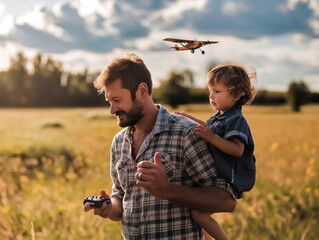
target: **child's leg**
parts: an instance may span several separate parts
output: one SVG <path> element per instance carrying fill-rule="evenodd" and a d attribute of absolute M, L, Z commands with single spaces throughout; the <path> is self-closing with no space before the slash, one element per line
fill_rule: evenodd
<path fill-rule="evenodd" d="M 207 213 L 201 212 L 193 210 L 191 211 L 192 217 L 196 223 L 198 223 L 205 231 L 205 238 L 206 240 L 211 239 L 213 239 L 208 236 L 208 234 L 217 240 L 228 240 L 228 238 L 219 223 L 212 218 L 211 218 L 209 213 Z"/>

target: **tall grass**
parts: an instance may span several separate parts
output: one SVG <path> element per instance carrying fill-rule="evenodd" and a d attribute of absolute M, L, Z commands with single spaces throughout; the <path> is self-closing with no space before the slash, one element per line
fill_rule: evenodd
<path fill-rule="evenodd" d="M 122 239 L 120 232 L 121 224 L 100 218 L 91 213 L 83 213 L 82 202 L 85 197 L 96 195 L 101 188 L 110 193 L 112 184 L 109 175 L 109 148 L 114 134 L 120 130 L 115 119 L 109 116 L 107 109 L 98 108 L 94 109 L 0 109 L 0 239 Z M 251 127 L 256 145 L 257 173 L 256 186 L 240 200 L 234 213 L 222 213 L 215 216 L 223 226 L 230 239 L 319 239 L 319 178 L 318 174 L 319 164 L 319 106 L 304 106 L 301 113 L 291 113 L 288 107 L 264 107 L 250 106 L 244 108 L 244 113 Z M 187 105 L 179 107 L 202 119 L 208 119 L 213 113 L 208 105 Z"/>

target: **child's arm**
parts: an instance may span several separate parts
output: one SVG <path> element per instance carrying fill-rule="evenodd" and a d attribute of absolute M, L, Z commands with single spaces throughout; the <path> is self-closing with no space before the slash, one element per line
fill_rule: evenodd
<path fill-rule="evenodd" d="M 202 125 L 207 126 L 207 123 L 206 122 L 199 119 L 185 112 L 175 110 L 174 113 L 175 114 L 181 115 L 189 118 L 198 123 Z"/>
<path fill-rule="evenodd" d="M 197 135 L 198 135 L 210 143 L 223 152 L 232 156 L 237 157 L 241 157 L 243 153 L 244 149 L 244 144 L 240 139 L 235 137 L 230 140 L 223 139 L 223 138 L 215 134 L 208 128 L 204 126 L 200 125 L 198 125 L 194 130 Z"/>

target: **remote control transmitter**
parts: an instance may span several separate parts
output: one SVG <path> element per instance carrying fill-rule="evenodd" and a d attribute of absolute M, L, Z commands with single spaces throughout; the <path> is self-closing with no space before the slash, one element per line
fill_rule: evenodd
<path fill-rule="evenodd" d="M 110 200 L 110 198 L 99 197 L 97 196 L 93 196 L 91 197 L 85 198 L 83 202 L 83 206 L 84 205 L 87 203 L 89 203 L 89 205 L 93 207 L 98 208 L 102 206 L 104 202 L 108 204 L 108 203 L 112 202 Z"/>

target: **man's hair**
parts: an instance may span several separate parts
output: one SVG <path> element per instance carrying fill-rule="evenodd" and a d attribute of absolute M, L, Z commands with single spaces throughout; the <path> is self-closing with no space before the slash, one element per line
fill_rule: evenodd
<path fill-rule="evenodd" d="M 226 87 L 231 95 L 236 97 L 240 97 L 236 104 L 239 105 L 243 105 L 251 103 L 253 101 L 256 94 L 256 89 L 254 85 L 256 81 L 256 70 L 251 67 L 244 67 L 238 64 L 228 63 L 229 64 L 224 64 L 214 67 L 207 75 L 207 80 L 206 82 L 208 86 L 213 86 L 215 82 L 222 82 Z"/>
<path fill-rule="evenodd" d="M 152 91 L 152 82 L 151 75 L 148 69 L 141 58 L 134 54 L 128 54 L 123 57 L 119 58 L 115 58 L 101 73 L 94 82 L 95 89 L 96 87 L 99 93 L 105 93 L 105 87 L 110 84 L 119 79 L 121 80 L 122 88 L 128 89 L 131 93 L 132 100 L 136 99 L 135 98 L 135 94 L 140 83 L 144 82 L 147 86 L 149 95 L 151 95 Z"/>

